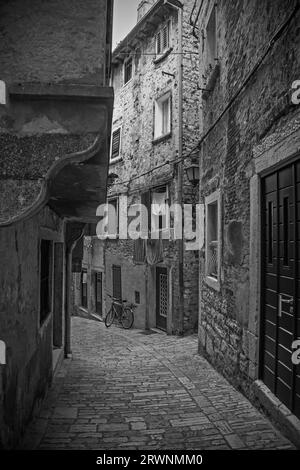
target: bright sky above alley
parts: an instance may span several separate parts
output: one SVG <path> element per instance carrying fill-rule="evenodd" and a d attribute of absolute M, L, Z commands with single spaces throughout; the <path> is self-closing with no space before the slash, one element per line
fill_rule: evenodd
<path fill-rule="evenodd" d="M 140 1 L 141 0 L 114 0 L 114 13 L 113 36 L 113 48 L 115 48 L 118 42 L 120 42 L 128 33 L 133 27 L 136 23 L 137 17 L 137 7 Z"/>

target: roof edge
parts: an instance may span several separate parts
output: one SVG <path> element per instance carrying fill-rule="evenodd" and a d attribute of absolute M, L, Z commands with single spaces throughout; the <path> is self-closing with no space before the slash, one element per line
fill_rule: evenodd
<path fill-rule="evenodd" d="M 158 0 L 148 11 L 120 43 L 116 47 L 113 51 L 112 56 L 112 60 L 118 55 L 125 46 L 126 48 L 142 28 L 148 22 L 152 16 L 156 13 L 163 7 L 168 6 L 172 8 L 179 9 L 183 9 L 183 4 L 178 0 Z"/>

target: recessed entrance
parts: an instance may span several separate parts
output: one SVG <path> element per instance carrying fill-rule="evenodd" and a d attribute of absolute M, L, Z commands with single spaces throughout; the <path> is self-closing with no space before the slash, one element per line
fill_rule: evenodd
<path fill-rule="evenodd" d="M 260 375 L 266 385 L 296 416 L 300 417 L 300 366 L 292 363 L 292 345 L 295 340 L 300 338 L 300 256 L 300 162 L 298 161 L 269 175 L 262 180 L 262 318 Z"/>

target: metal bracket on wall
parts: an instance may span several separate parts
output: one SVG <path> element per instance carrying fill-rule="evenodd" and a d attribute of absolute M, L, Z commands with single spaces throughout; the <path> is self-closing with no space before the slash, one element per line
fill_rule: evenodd
<path fill-rule="evenodd" d="M 164 71 L 162 71 L 162 75 L 165 75 L 170 76 L 175 79 L 175 75 Z"/>

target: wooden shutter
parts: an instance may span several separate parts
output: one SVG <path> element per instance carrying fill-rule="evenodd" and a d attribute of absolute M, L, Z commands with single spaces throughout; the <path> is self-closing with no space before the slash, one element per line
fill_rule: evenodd
<path fill-rule="evenodd" d="M 165 51 L 169 46 L 169 23 L 168 23 L 163 27 L 162 32 L 162 51 Z"/>
<path fill-rule="evenodd" d="M 102 314 L 102 273 L 98 272 L 96 273 L 95 274 L 95 300 L 96 312 L 100 314 Z"/>
<path fill-rule="evenodd" d="M 124 71 L 124 83 L 126 84 L 132 77 L 132 66 L 133 64 L 132 57 L 125 62 Z"/>
<path fill-rule="evenodd" d="M 146 224 L 147 226 L 147 236 L 151 231 L 151 193 L 149 190 L 141 194 L 141 204 L 145 206 L 147 209 L 147 220 L 144 221 L 142 216 L 142 231 L 144 235 Z M 147 221 L 147 225 L 146 223 Z"/>
<path fill-rule="evenodd" d="M 113 297 L 117 299 L 122 299 L 122 294 L 121 275 L 121 266 L 114 265 L 112 266 L 113 282 Z"/>
<path fill-rule="evenodd" d="M 112 141 L 112 150 L 111 159 L 114 159 L 118 157 L 120 152 L 120 144 L 121 128 L 119 128 L 113 132 Z"/>
<path fill-rule="evenodd" d="M 161 52 L 161 31 L 159 31 L 156 36 L 156 53 L 158 56 Z"/>

